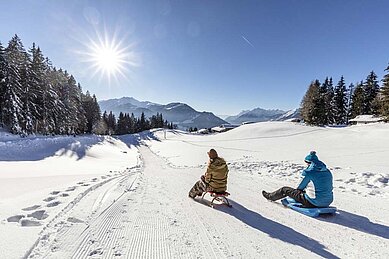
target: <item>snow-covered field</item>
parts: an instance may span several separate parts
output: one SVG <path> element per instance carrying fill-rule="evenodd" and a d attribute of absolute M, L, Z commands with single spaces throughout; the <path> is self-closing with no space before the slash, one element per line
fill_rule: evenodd
<path fill-rule="evenodd" d="M 0 258 L 123 258 L 279 258 L 283 257 L 312 258 L 318 257 L 335 258 L 385 258 L 389 256 L 389 124 L 375 124 L 342 128 L 325 128 L 309 127 L 287 122 L 265 122 L 245 125 L 225 133 L 210 135 L 195 135 L 177 131 L 167 131 L 165 140 L 163 130 L 116 138 L 95 136 L 67 137 L 38 137 L 22 139 L 0 132 Z M 299 174 L 304 167 L 303 160 L 310 150 L 316 150 L 319 157 L 332 171 L 334 179 L 335 206 L 339 209 L 336 216 L 313 219 L 267 201 L 259 194 L 264 189 L 270 191 L 285 185 L 296 186 L 299 180 Z M 208 206 L 209 197 L 197 203 L 187 197 L 189 190 L 205 170 L 207 159 L 206 152 L 213 147 L 227 160 L 230 170 L 228 187 L 233 208 L 218 206 L 213 209 Z"/>

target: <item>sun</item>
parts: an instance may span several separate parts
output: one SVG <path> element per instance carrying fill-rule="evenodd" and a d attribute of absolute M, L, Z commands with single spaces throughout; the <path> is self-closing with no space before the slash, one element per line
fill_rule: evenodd
<path fill-rule="evenodd" d="M 128 72 L 131 72 L 131 69 L 139 66 L 139 59 L 134 49 L 135 44 L 124 40 L 125 39 L 118 40 L 116 36 L 109 37 L 107 33 L 104 33 L 104 37 L 98 34 L 95 40 L 89 39 L 85 45 L 87 50 L 81 53 L 85 57 L 84 60 L 89 64 L 89 68 L 93 71 L 91 77 L 98 75 L 101 79 L 106 77 L 110 83 L 112 78 L 118 80 L 119 77 L 123 77 L 127 79 Z"/>
<path fill-rule="evenodd" d="M 122 66 L 125 61 L 124 57 L 121 54 L 120 49 L 119 51 L 117 47 L 111 45 L 107 45 L 103 44 L 103 45 L 93 47 L 91 55 L 93 60 L 98 68 L 99 69 L 105 73 L 110 74 L 118 73 L 121 68 L 122 70 Z"/>

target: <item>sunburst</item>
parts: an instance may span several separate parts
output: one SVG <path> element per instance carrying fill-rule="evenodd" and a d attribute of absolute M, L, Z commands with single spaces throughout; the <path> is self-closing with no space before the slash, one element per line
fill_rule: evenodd
<path fill-rule="evenodd" d="M 92 77 L 99 75 L 101 80 L 103 77 L 107 78 L 110 84 L 112 78 L 118 81 L 119 77 L 123 77 L 128 80 L 128 73 L 134 68 L 139 66 L 140 64 L 138 56 L 135 51 L 135 43 L 125 44 L 124 45 L 125 39 L 118 40 L 116 36 L 111 37 L 105 32 L 103 37 L 98 33 L 96 39 L 89 38 L 88 44 L 84 44 L 87 50 L 80 53 L 85 57 L 84 61 L 90 64 L 89 68 L 93 70 Z"/>

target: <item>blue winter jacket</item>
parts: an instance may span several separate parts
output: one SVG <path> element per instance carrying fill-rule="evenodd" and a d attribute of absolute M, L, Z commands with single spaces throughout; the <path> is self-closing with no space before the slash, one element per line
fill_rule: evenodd
<path fill-rule="evenodd" d="M 318 207 L 327 207 L 332 203 L 333 199 L 333 178 L 331 172 L 327 169 L 325 164 L 318 160 L 311 163 L 309 167 L 304 170 L 302 174 L 304 177 L 299 185 L 296 189 L 304 190 L 307 186 L 310 181 L 312 181 L 314 186 L 315 192 L 315 198 L 312 198 L 305 194 L 304 195 L 312 204 Z"/>

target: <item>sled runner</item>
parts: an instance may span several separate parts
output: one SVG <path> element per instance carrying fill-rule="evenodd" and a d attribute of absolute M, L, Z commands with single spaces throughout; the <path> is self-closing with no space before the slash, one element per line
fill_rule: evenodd
<path fill-rule="evenodd" d="M 229 207 L 233 207 L 232 206 L 227 198 L 230 194 L 231 193 L 225 192 L 227 191 L 221 193 L 217 192 L 210 191 L 204 192 L 202 196 L 202 199 L 204 199 L 204 197 L 208 192 L 212 198 L 210 205 L 213 209 L 214 205 L 225 205 Z M 216 200 L 219 203 L 215 203 Z"/>
<path fill-rule="evenodd" d="M 294 199 L 290 198 L 285 198 L 281 200 L 281 202 L 284 206 L 294 210 L 310 217 L 317 217 L 323 214 L 335 214 L 337 210 L 336 207 L 330 207 L 312 208 L 308 208 L 302 207 L 302 204 L 295 201 Z"/>

